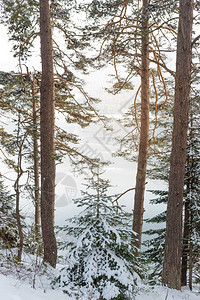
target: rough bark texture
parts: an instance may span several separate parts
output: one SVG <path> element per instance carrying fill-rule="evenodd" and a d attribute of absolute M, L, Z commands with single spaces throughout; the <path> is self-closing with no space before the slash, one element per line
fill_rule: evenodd
<path fill-rule="evenodd" d="M 148 149 L 149 127 L 149 38 L 148 27 L 147 8 L 150 0 L 143 0 L 143 7 L 142 36 L 142 58 L 141 81 L 141 123 L 140 136 L 139 151 L 137 171 L 136 182 L 135 195 L 134 200 L 133 223 L 133 231 L 138 234 L 138 241 L 134 241 L 134 245 L 138 248 L 142 247 L 141 246 L 142 226 L 143 222 L 143 208 L 145 188 L 146 172 L 147 161 Z"/>
<path fill-rule="evenodd" d="M 174 116 L 171 159 L 170 164 L 169 189 L 169 196 L 167 210 L 166 233 L 166 238 L 164 258 L 163 269 L 163 284 L 171 288 L 177 289 L 181 289 L 181 265 L 182 243 L 182 217 L 183 195 L 187 141 L 188 115 L 190 89 L 191 67 L 191 41 L 193 17 L 193 0 L 180 0 L 179 17 L 179 24 L 177 42 L 176 74 L 175 91 Z"/>
<path fill-rule="evenodd" d="M 53 54 L 52 39 L 50 19 L 50 15 L 49 0 L 42 0 L 40 3 L 40 26 L 41 48 L 42 71 L 41 90 L 41 167 L 41 217 L 42 233 L 44 245 L 44 261 L 48 262 L 51 266 L 56 267 L 57 253 L 56 241 L 54 231 L 54 213 L 55 191 L 55 168 L 54 153 L 55 147 L 54 143 L 55 103 L 54 87 L 53 64 Z"/>
<path fill-rule="evenodd" d="M 35 81 L 35 77 L 33 73 L 32 93 L 33 99 L 33 112 L 32 110 L 33 118 L 33 149 L 34 171 L 34 191 L 35 211 L 35 231 L 37 236 L 39 236 L 40 232 L 40 201 L 39 182 L 39 161 L 38 142 L 37 122 L 36 105 L 36 100 Z"/>

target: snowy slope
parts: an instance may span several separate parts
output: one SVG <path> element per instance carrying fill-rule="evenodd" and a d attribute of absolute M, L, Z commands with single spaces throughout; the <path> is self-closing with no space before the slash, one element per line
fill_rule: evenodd
<path fill-rule="evenodd" d="M 200 293 L 199 295 L 192 292 L 188 290 L 186 290 L 183 292 L 175 290 L 172 290 L 165 287 L 160 286 L 156 286 L 153 290 L 145 291 L 147 292 L 142 293 L 136 297 L 136 300 L 200 300 Z"/>
<path fill-rule="evenodd" d="M 25 283 L 23 283 L 10 277 L 6 277 L 6 276 L 0 274 L 0 300 L 63 300 L 67 300 L 67 297 L 61 291 L 57 291 L 49 290 L 45 291 L 41 289 L 35 289 L 31 288 L 31 286 Z"/>
<path fill-rule="evenodd" d="M 35 289 L 31 288 L 28 284 L 20 282 L 21 281 L 0 274 L 0 300 L 76 300 L 71 298 L 70 298 L 65 295 L 60 291 L 56 291 L 50 290 L 45 291 L 45 293 L 43 289 Z M 150 290 L 141 292 L 136 298 L 136 300 L 166 300 L 164 299 L 171 300 L 200 300 L 200 294 L 196 295 L 189 291 L 180 292 L 175 290 L 170 290 L 166 288 L 160 287 L 155 287 L 154 291 Z M 87 300 L 89 299 L 84 299 Z"/>

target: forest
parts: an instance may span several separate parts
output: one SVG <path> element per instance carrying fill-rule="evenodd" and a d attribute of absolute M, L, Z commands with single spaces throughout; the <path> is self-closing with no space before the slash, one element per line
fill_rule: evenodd
<path fill-rule="evenodd" d="M 0 31 L 5 30 L 9 52 L 8 57 L 12 56 L 13 68 L 0 62 L 0 285 L 2 300 L 46 300 L 64 299 L 97 300 L 141 300 L 200 299 L 200 78 L 200 2 L 195 0 L 6 0 L 0 0 Z"/>

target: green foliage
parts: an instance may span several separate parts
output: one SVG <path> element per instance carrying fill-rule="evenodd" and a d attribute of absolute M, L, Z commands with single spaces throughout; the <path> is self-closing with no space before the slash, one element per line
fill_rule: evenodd
<path fill-rule="evenodd" d="M 189 235 L 187 238 L 192 245 L 192 261 L 194 265 L 194 275 L 196 271 L 196 263 L 198 266 L 200 243 L 200 204 L 199 200 L 200 188 L 199 184 L 200 172 L 200 145 L 198 107 L 199 107 L 198 100 L 195 105 L 191 106 L 189 127 L 187 149 L 187 156 L 185 174 L 184 203 L 189 202 Z M 165 239 L 165 233 L 166 211 L 165 211 L 145 221 L 154 224 L 161 224 L 161 228 L 157 228 L 149 230 L 143 233 L 152 237 L 144 243 L 147 248 L 144 252 L 143 255 L 149 259 L 152 264 L 153 271 L 150 275 L 150 282 L 154 284 L 161 281 L 162 267 Z M 160 168 L 158 161 L 156 164 L 156 169 L 152 168 L 151 173 L 155 173 L 154 178 L 166 180 L 168 179 L 169 168 L 163 168 L 163 165 L 167 162 L 167 158 L 163 156 L 163 163 L 161 159 Z M 157 191 L 151 191 L 158 197 L 151 200 L 151 204 L 167 204 L 168 192 L 159 190 Z M 159 174 L 156 176 L 157 168 L 159 168 Z M 159 175 L 163 173 L 163 177 Z M 185 242 L 183 238 L 183 246 Z M 168 159 L 168 165 L 169 163 L 169 157 Z M 187 254 L 189 260 L 189 253 L 188 255 Z"/>
<path fill-rule="evenodd" d="M 17 0 L 18 1 L 10 0 L 4 0 L 1 7 L 2 11 L 1 14 L 1 22 L 7 25 L 9 34 L 9 38 L 14 44 L 13 48 L 14 52 L 14 56 L 21 56 L 22 60 L 27 58 L 30 54 L 30 50 L 33 46 L 33 42 L 39 30 L 38 24 L 39 22 L 39 1 L 33 0 L 26 0 L 22 2 Z"/>
<path fill-rule="evenodd" d="M 66 265 L 61 271 L 60 275 L 57 279 L 55 285 L 60 288 L 65 292 L 76 297 L 93 297 L 93 299 L 131 299 L 137 290 L 137 283 L 143 272 L 140 258 L 135 255 L 139 251 L 132 246 L 132 241 L 135 237 L 131 229 L 130 218 L 130 214 L 124 212 L 123 209 L 116 206 L 115 201 L 116 195 L 108 196 L 106 191 L 109 187 L 109 182 L 99 177 L 99 171 L 92 172 L 92 176 L 88 181 L 90 182 L 86 186 L 86 191 L 82 192 L 83 197 L 74 201 L 78 206 L 83 207 L 83 211 L 68 222 L 68 225 L 61 229 L 67 234 L 67 241 L 62 243 L 62 249 L 66 251 L 65 261 Z"/>
<path fill-rule="evenodd" d="M 113 0 L 109 1 L 105 0 L 101 1 L 97 0 L 92 0 L 88 5 L 87 3 L 87 8 L 90 14 L 89 16 L 92 18 L 96 19 L 104 17 L 106 17 L 109 15 L 113 16 L 114 15 L 119 11 L 119 9 L 123 7 L 124 3 L 123 1 L 117 0 Z"/>
<path fill-rule="evenodd" d="M 24 252 L 28 254 L 40 256 L 42 256 L 43 252 L 43 249 L 42 236 L 36 232 L 35 227 L 35 225 L 31 225 L 33 226 L 27 226 L 24 237 Z"/>
<path fill-rule="evenodd" d="M 165 244 L 166 224 L 165 226 L 166 220 L 166 210 L 153 217 L 145 220 L 148 224 L 152 224 L 153 228 L 145 231 L 144 234 L 149 236 L 149 239 L 144 242 L 145 249 L 142 254 L 144 258 L 148 259 L 151 266 L 148 277 L 150 284 L 159 284 L 162 276 L 162 269 L 164 250 Z M 157 197 L 151 200 L 151 204 L 155 205 L 158 204 L 167 204 L 168 196 L 168 192 L 160 190 L 153 190 L 149 191 L 157 196 Z"/>
<path fill-rule="evenodd" d="M 6 248 L 10 249 L 11 248 L 16 247 L 17 241 L 18 240 L 17 235 L 17 227 L 14 208 L 14 199 L 13 195 L 10 194 L 4 186 L 3 184 L 2 177 L 0 179 L 0 247 L 2 248 Z"/>

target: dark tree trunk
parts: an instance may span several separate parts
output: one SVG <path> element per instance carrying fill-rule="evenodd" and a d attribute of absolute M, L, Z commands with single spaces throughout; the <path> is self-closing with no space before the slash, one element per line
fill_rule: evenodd
<path fill-rule="evenodd" d="M 135 246 L 139 248 L 141 247 L 142 226 L 143 222 L 143 210 L 145 187 L 146 175 L 146 171 L 148 151 L 149 125 L 149 43 L 148 22 L 147 11 L 149 0 L 143 0 L 143 10 L 142 33 L 142 58 L 141 81 L 141 121 L 140 136 L 139 151 L 137 171 L 136 182 L 135 195 L 134 200 L 133 223 L 133 231 L 138 234 L 138 240 L 134 242 Z"/>
<path fill-rule="evenodd" d="M 170 164 L 169 189 L 169 196 L 167 210 L 166 233 L 166 238 L 164 258 L 163 269 L 163 284 L 171 288 L 177 289 L 181 289 L 181 265 L 182 243 L 182 217 L 183 195 L 185 171 L 187 139 L 188 115 L 191 74 L 191 42 L 193 18 L 193 0 L 180 0 L 179 15 L 179 24 L 177 42 L 176 74 L 175 91 L 174 116 L 171 159 Z"/>
<path fill-rule="evenodd" d="M 33 100 L 33 112 L 32 110 L 33 118 L 33 149 L 34 171 L 34 191 L 35 211 L 35 227 L 36 237 L 38 237 L 40 233 L 40 201 L 39 182 L 39 161 L 38 142 L 38 138 L 37 119 L 36 99 L 35 80 L 35 75 L 33 74 L 32 92 Z"/>
<path fill-rule="evenodd" d="M 50 19 L 50 9 L 48 0 L 42 0 L 40 3 L 40 26 L 41 48 L 42 71 L 41 88 L 41 119 L 40 123 L 41 129 L 41 218 L 42 232 L 44 247 L 44 261 L 48 262 L 51 266 L 55 267 L 57 258 L 57 249 L 54 231 L 54 213 L 55 191 L 55 166 L 54 155 L 55 147 L 54 143 L 55 103 L 54 87 L 53 64 L 53 56 L 52 37 Z"/>

